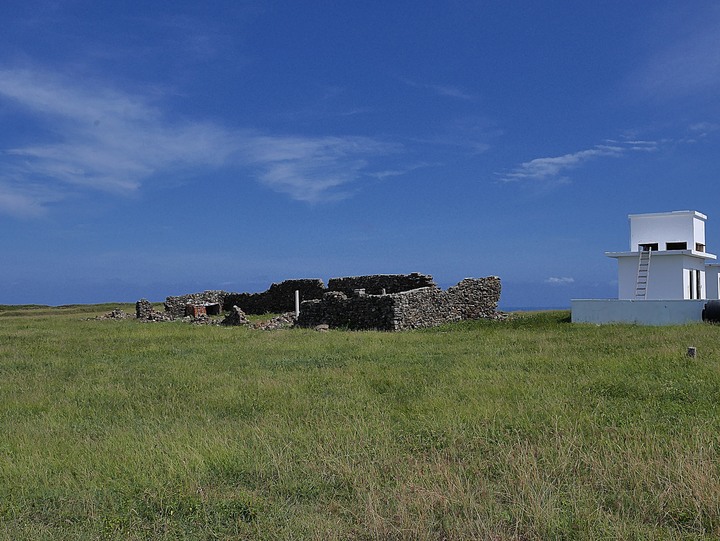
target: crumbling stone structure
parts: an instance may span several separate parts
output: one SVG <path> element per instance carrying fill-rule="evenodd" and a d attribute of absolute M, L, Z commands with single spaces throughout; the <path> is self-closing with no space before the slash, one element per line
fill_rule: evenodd
<path fill-rule="evenodd" d="M 183 318 L 186 314 L 186 305 L 193 305 L 219 304 L 223 307 L 223 302 L 227 292 L 220 290 L 208 290 L 200 293 L 195 293 L 179 296 L 175 296 L 167 297 L 164 305 L 165 311 L 175 318 Z"/>
<path fill-rule="evenodd" d="M 428 327 L 459 320 L 497 317 L 497 306 L 502 286 L 498 277 L 466 279 L 445 291 L 438 287 L 431 276 L 417 273 L 407 275 L 375 275 L 334 278 L 329 280 L 327 290 L 320 279 L 289 280 L 272 284 L 267 291 L 260 293 L 232 293 L 220 290 L 213 290 L 167 298 L 164 313 L 154 311 L 148 300 L 137 301 L 136 310 L 138 319 L 153 320 L 184 318 L 188 306 L 220 306 L 231 315 L 222 324 L 247 325 L 246 314 L 284 313 L 278 324 L 285 326 L 294 323 L 294 307 L 295 291 L 300 291 L 301 304 L 300 315 L 295 325 L 306 327 L 328 326 L 332 328 L 373 329 L 392 331 Z"/>
<path fill-rule="evenodd" d="M 259 293 L 236 293 L 219 290 L 211 290 L 179 296 L 166 297 L 165 310 L 178 319 L 186 315 L 186 305 L 198 305 L 219 304 L 225 312 L 231 311 L 233 306 L 237 306 L 246 314 L 262 315 L 268 313 L 281 313 L 295 310 L 294 300 L 295 290 L 299 291 L 301 299 L 320 299 L 326 290 L 321 279 L 298 279 L 296 280 L 287 280 L 280 283 L 273 283 L 267 291 Z"/>
<path fill-rule="evenodd" d="M 379 295 L 385 293 L 397 293 L 427 287 L 437 287 L 432 276 L 418 273 L 412 273 L 408 275 L 398 274 L 372 275 L 333 278 L 328 281 L 328 291 L 339 291 L 349 296 L 353 295 L 356 290 L 365 290 L 365 294 Z"/>
<path fill-rule="evenodd" d="M 234 306 L 238 306 L 247 314 L 261 315 L 267 313 L 283 313 L 295 310 L 295 291 L 299 291 L 301 300 L 320 299 L 325 291 L 324 282 L 319 279 L 297 279 L 295 280 L 287 280 L 280 283 L 273 283 L 267 291 L 259 293 L 229 293 L 224 296 L 223 310 L 228 311 Z"/>
<path fill-rule="evenodd" d="M 297 325 L 303 327 L 314 327 L 325 324 L 332 328 L 345 328 L 357 330 L 370 329 L 393 331 L 437 326 L 445 323 L 467 319 L 491 318 L 495 317 L 501 289 L 500 279 L 496 276 L 476 279 L 466 279 L 444 292 L 435 285 L 382 295 L 360 295 L 350 297 L 342 291 L 331 291 L 326 293 L 321 300 L 302 301 Z"/>
<path fill-rule="evenodd" d="M 225 317 L 220 324 L 226 326 L 236 326 L 249 325 L 250 323 L 242 309 L 237 306 L 233 306 L 229 313 Z"/>
<path fill-rule="evenodd" d="M 173 316 L 166 311 L 164 312 L 159 312 L 155 310 L 150 302 L 146 299 L 141 299 L 136 302 L 136 319 L 144 321 L 165 321 L 172 320 Z"/>

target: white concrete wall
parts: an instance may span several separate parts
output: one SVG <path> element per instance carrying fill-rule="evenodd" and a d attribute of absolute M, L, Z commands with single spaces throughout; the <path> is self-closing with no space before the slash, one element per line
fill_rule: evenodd
<path fill-rule="evenodd" d="M 667 213 L 639 214 L 629 216 L 630 224 L 630 251 L 637 251 L 640 244 L 657 243 L 659 250 L 666 250 L 666 242 L 686 242 L 688 250 L 694 250 L 696 242 L 705 245 L 705 224 L 706 216 L 696 211 L 676 211 Z"/>
<path fill-rule="evenodd" d="M 705 280 L 706 284 L 706 298 L 716 300 L 720 299 L 720 265 L 707 265 L 706 268 Z"/>
<path fill-rule="evenodd" d="M 600 300 L 594 299 L 592 300 L 571 300 L 572 323 L 591 323 L 595 324 L 618 323 L 631 323 L 645 325 L 671 325 L 702 321 L 702 311 L 707 301 L 701 300 L 669 300 L 659 301 L 637 300 L 639 301 L 606 299 Z"/>
<path fill-rule="evenodd" d="M 635 295 L 638 267 L 638 256 L 628 256 L 626 257 L 618 257 L 618 299 L 634 299 Z"/>
<path fill-rule="evenodd" d="M 694 233 L 694 238 L 696 243 L 706 244 L 705 237 L 705 220 L 701 219 L 696 216 L 693 221 Z M 696 245 L 688 245 L 688 248 L 694 250 Z"/>
<path fill-rule="evenodd" d="M 658 254 L 654 252 L 650 259 L 646 300 L 681 300 L 690 298 L 690 287 L 688 269 L 698 269 L 701 273 L 701 298 L 706 298 L 705 267 L 704 259 L 681 254 Z M 637 280 L 638 255 L 618 256 L 618 298 L 627 300 L 635 299 L 635 291 Z"/>

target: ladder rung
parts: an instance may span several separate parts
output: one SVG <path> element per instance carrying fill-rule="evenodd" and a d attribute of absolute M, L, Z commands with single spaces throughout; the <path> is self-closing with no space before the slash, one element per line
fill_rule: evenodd
<path fill-rule="evenodd" d="M 641 300 L 645 299 L 647 296 L 647 287 L 649 279 L 649 267 L 651 256 L 651 250 L 640 250 L 638 262 L 638 267 L 636 281 L 635 298 Z"/>

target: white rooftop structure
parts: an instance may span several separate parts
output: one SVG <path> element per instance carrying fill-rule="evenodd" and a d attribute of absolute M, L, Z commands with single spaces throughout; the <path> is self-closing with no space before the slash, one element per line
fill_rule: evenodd
<path fill-rule="evenodd" d="M 606 252 L 607 256 L 618 260 L 618 300 L 572 300 L 573 320 L 599 323 L 622 321 L 650 324 L 666 324 L 700 320 L 705 299 L 717 299 L 720 291 L 720 265 L 712 263 L 718 258 L 713 254 L 706 252 L 705 229 L 706 215 L 693 210 L 629 215 L 630 234 L 628 251 Z"/>
<path fill-rule="evenodd" d="M 674 211 L 659 213 L 630 215 L 630 250 L 625 252 L 607 252 L 606 256 L 618 259 L 618 298 L 642 300 L 686 300 L 707 298 L 706 277 L 706 263 L 716 259 L 715 255 L 706 252 L 705 233 L 705 223 L 707 216 L 696 211 Z"/>
<path fill-rule="evenodd" d="M 643 214 L 629 214 L 630 230 L 630 251 L 637 251 L 641 249 L 650 248 L 654 250 L 691 250 L 700 253 L 705 253 L 705 223 L 708 216 L 696 211 L 674 211 L 670 212 Z"/>

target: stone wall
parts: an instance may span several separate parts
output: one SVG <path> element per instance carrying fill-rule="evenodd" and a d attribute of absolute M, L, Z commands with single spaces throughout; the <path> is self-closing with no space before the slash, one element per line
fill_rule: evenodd
<path fill-rule="evenodd" d="M 233 306 L 238 306 L 244 313 L 261 315 L 267 313 L 281 313 L 295 310 L 295 290 L 300 291 L 300 300 L 317 299 L 321 298 L 325 290 L 322 280 L 316 279 L 300 279 L 296 280 L 287 280 L 280 283 L 273 283 L 267 291 L 259 293 L 236 293 L 219 290 L 210 290 L 198 293 L 167 297 L 165 303 L 165 310 L 175 317 L 179 318 L 185 316 L 185 305 L 190 304 L 197 304 L 216 303 L 220 304 L 225 312 L 231 311 Z"/>
<path fill-rule="evenodd" d="M 501 292 L 501 281 L 499 277 L 492 276 L 478 279 L 466 278 L 447 290 L 445 294 L 450 304 L 458 313 L 460 319 L 479 319 L 496 317 L 498 304 Z"/>
<path fill-rule="evenodd" d="M 151 303 L 146 299 L 141 299 L 136 302 L 136 319 L 143 321 L 169 321 L 173 319 L 173 317 L 168 311 L 160 312 L 156 311 Z"/>
<path fill-rule="evenodd" d="M 247 314 L 283 313 L 295 310 L 295 290 L 299 291 L 301 300 L 319 299 L 323 296 L 325 289 L 322 279 L 299 279 L 297 280 L 287 280 L 280 283 L 273 283 L 267 291 L 260 293 L 229 293 L 224 297 L 223 310 L 228 311 L 234 306 L 238 306 Z"/>
<path fill-rule="evenodd" d="M 366 294 L 379 295 L 383 293 L 383 289 L 388 294 L 401 292 L 426 287 L 437 287 L 432 276 L 418 273 L 412 273 L 407 275 L 397 274 L 373 275 L 333 278 L 328 281 L 328 291 L 341 291 L 349 296 L 353 295 L 354 291 L 358 289 L 364 289 Z"/>
<path fill-rule="evenodd" d="M 185 316 L 185 307 L 189 304 L 196 304 L 217 303 L 224 307 L 224 299 L 229 293 L 221 290 L 209 290 L 199 293 L 195 293 L 178 296 L 168 296 L 164 304 L 166 312 L 176 318 L 181 318 Z"/>
<path fill-rule="evenodd" d="M 436 326 L 446 323 L 466 319 L 495 318 L 501 290 L 500 278 L 496 277 L 466 279 L 444 292 L 436 286 L 424 287 L 402 292 L 383 295 L 348 296 L 342 292 L 328 292 L 319 300 L 304 301 L 301 305 L 300 316 L 297 322 L 297 326 L 310 327 L 326 324 L 332 328 L 365 329 L 372 329 L 392 331 Z"/>
<path fill-rule="evenodd" d="M 501 289 L 499 277 L 469 278 L 444 291 L 435 285 L 432 276 L 413 273 L 408 275 L 376 275 L 335 278 L 329 280 L 327 290 L 320 279 L 289 280 L 272 284 L 267 291 L 260 293 L 236 293 L 214 290 L 167 298 L 165 304 L 166 314 L 172 318 L 183 318 L 187 304 L 219 303 L 227 313 L 237 306 L 246 314 L 282 313 L 294 311 L 294 293 L 299 290 L 302 303 L 298 326 L 311 327 L 326 324 L 334 328 L 396 330 L 430 327 L 453 321 L 495 317 Z M 138 315 L 148 310 L 145 301 L 137 307 Z M 355 290 L 365 290 L 365 295 L 356 295 Z"/>
<path fill-rule="evenodd" d="M 355 330 L 370 329 L 393 330 L 394 302 L 391 295 L 348 297 L 342 292 L 331 291 L 326 293 L 321 300 L 315 300 L 305 301 L 301 303 L 300 315 L 296 324 L 301 327 L 314 327 L 318 325 L 325 324 L 332 328 L 345 328 Z"/>
<path fill-rule="evenodd" d="M 136 302 L 136 319 L 150 319 L 154 311 L 153 307 L 149 300 L 143 298 Z"/>

